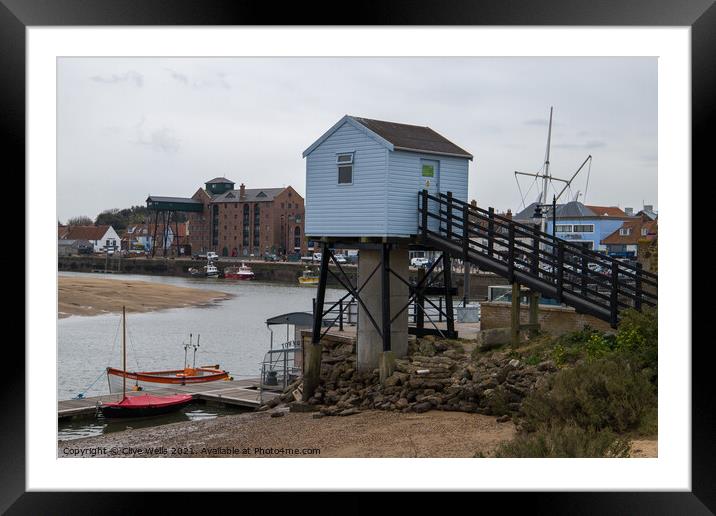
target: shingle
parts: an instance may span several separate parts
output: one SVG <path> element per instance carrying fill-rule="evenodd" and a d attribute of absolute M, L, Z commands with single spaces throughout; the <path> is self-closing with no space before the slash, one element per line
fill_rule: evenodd
<path fill-rule="evenodd" d="M 351 116 L 352 119 L 364 126 L 392 144 L 396 150 L 406 150 L 457 156 L 472 159 L 473 157 L 470 153 L 450 141 L 429 127 L 390 122 Z"/>

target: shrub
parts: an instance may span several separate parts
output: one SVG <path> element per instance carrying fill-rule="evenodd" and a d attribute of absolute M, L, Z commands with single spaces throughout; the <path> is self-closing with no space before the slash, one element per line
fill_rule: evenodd
<path fill-rule="evenodd" d="M 630 444 L 628 440 L 620 438 L 610 430 L 606 429 L 598 430 L 591 428 L 586 429 L 572 424 L 566 425 L 547 425 L 541 426 L 534 432 L 521 434 L 511 441 L 501 444 L 495 452 L 495 457 L 553 458 L 594 457 L 608 458 L 629 456 Z"/>
<path fill-rule="evenodd" d="M 649 369 L 651 373 L 651 380 L 656 384 L 657 377 L 658 355 L 658 315 L 656 309 L 646 308 L 641 312 L 631 309 L 623 312 L 616 336 L 615 350 L 621 354 L 632 363 L 635 368 L 642 369 Z"/>
<path fill-rule="evenodd" d="M 656 406 L 655 388 L 644 375 L 634 373 L 626 361 L 615 359 L 600 359 L 568 369 L 564 369 L 550 378 L 545 388 L 540 389 L 530 394 L 522 403 L 524 430 L 533 431 L 546 424 L 575 424 L 583 428 L 608 429 L 620 433 L 638 428 L 641 419 L 651 408 Z"/>
<path fill-rule="evenodd" d="M 486 407 L 490 415 L 498 416 L 505 415 L 510 413 L 508 395 L 502 388 L 498 387 L 492 391 L 492 392 L 487 398 Z"/>

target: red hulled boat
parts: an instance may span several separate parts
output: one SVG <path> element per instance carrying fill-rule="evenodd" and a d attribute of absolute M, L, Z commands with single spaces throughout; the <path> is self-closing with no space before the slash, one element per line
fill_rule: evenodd
<path fill-rule="evenodd" d="M 255 275 L 251 268 L 242 262 L 241 267 L 227 267 L 224 271 L 224 278 L 229 279 L 248 280 L 253 279 L 254 275 Z"/>
<path fill-rule="evenodd" d="M 160 396 L 148 394 L 131 396 L 127 396 L 126 381 L 128 377 L 126 370 L 126 310 L 123 306 L 123 329 L 122 338 L 123 370 L 113 370 L 121 373 L 122 381 L 122 401 L 102 403 L 98 407 L 99 413 L 108 418 L 144 417 L 164 414 L 178 410 L 192 401 L 192 395 L 186 394 L 180 394 L 165 396 Z M 108 368 L 108 379 L 110 376 L 110 368 Z"/>
<path fill-rule="evenodd" d="M 104 417 L 116 418 L 129 417 L 144 417 L 165 414 L 178 410 L 188 404 L 192 401 L 192 396 L 188 394 L 181 394 L 166 396 L 159 396 L 148 394 L 133 396 L 125 396 L 120 402 L 113 402 L 103 403 L 100 407 L 101 412 Z"/>

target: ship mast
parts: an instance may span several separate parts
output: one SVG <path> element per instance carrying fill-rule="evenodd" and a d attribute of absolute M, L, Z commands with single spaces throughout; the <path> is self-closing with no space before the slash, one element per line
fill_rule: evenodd
<path fill-rule="evenodd" d="M 535 174 L 515 171 L 515 176 L 520 175 L 529 176 L 542 179 L 542 190 L 538 209 L 541 214 L 540 227 L 542 233 L 546 233 L 547 217 L 547 190 L 550 181 L 559 181 L 565 184 L 561 191 L 553 197 L 553 201 L 556 211 L 556 203 L 578 174 L 583 169 L 587 162 L 591 162 L 592 156 L 588 156 L 572 176 L 569 180 L 554 177 L 549 174 L 551 139 L 551 135 L 553 116 L 553 106 L 550 106 L 550 113 L 545 160 L 542 173 Z M 557 215 L 553 212 L 551 216 L 555 217 Z M 539 248 L 543 248 L 542 242 Z"/>
<path fill-rule="evenodd" d="M 551 134 L 553 114 L 553 105 L 550 108 L 550 113 L 546 154 L 544 165 L 543 184 L 542 198 L 541 205 L 547 205 L 547 193 L 548 181 L 551 179 L 549 173 L 551 138 Z M 544 234 L 546 231 L 546 216 L 543 215 L 541 222 L 541 230 Z"/>

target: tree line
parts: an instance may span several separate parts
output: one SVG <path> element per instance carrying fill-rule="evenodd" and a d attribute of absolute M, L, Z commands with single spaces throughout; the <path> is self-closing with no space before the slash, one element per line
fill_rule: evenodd
<path fill-rule="evenodd" d="M 149 222 L 153 222 L 154 218 L 152 213 L 144 206 L 131 206 L 133 207 L 122 209 L 110 209 L 102 211 L 94 220 L 87 216 L 77 216 L 68 218 L 65 225 L 71 226 L 110 225 L 116 230 L 123 230 L 132 225 L 141 224 Z M 176 213 L 176 220 L 181 223 L 186 221 L 186 215 L 182 213 Z M 174 221 L 174 217 L 172 217 L 172 222 Z"/>

